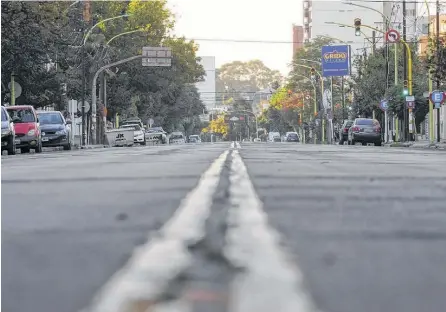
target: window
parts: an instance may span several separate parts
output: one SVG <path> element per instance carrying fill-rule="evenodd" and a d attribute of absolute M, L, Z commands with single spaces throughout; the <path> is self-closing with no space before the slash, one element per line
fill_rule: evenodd
<path fill-rule="evenodd" d="M 64 122 L 60 113 L 43 113 L 38 115 L 39 117 L 39 121 L 41 125 L 52 124 L 64 124 Z"/>
<path fill-rule="evenodd" d="M 356 121 L 356 124 L 359 125 L 375 125 L 375 121 L 372 119 L 360 119 Z"/>
<path fill-rule="evenodd" d="M 30 109 L 24 108 L 26 109 L 8 109 L 8 114 L 10 115 L 11 121 L 12 119 L 14 123 L 25 123 L 36 122 L 35 117 L 33 111 Z"/>
<path fill-rule="evenodd" d="M 1 121 L 7 121 L 7 112 L 6 114 L 5 109 L 2 108 L 1 111 Z"/>

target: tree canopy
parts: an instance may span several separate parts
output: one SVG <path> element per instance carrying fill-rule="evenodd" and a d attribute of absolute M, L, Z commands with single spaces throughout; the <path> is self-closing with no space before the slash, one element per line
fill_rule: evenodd
<path fill-rule="evenodd" d="M 118 112 L 123 118 L 136 114 L 145 121 L 150 117 L 155 120 L 155 124 L 170 129 L 184 129 L 185 125 L 191 129 L 200 123 L 197 116 L 203 112 L 204 106 L 194 85 L 198 81 L 203 77 L 204 71 L 196 54 L 198 47 L 195 42 L 169 35 L 174 25 L 173 15 L 168 8 L 166 0 L 130 1 L 31 2 L 25 1 L 18 2 L 8 1 L 2 2 L 2 104 L 10 101 L 8 87 L 13 72 L 17 81 L 23 87 L 22 95 L 16 100 L 16 104 L 25 103 L 38 107 L 53 105 L 62 110 L 66 108 L 67 99 L 71 98 L 80 100 L 82 85 L 82 62 L 85 61 L 87 72 L 87 100 L 91 99 L 91 80 L 97 70 L 107 64 L 136 55 L 140 55 L 144 46 L 166 46 L 172 48 L 172 64 L 171 68 L 153 67 L 143 67 L 140 60 L 129 62 L 110 69 L 106 72 L 107 82 L 107 98 L 108 118 L 112 118 Z M 89 4 L 91 21 L 82 23 L 86 5 Z M 87 39 L 83 38 L 82 27 L 89 35 Z M 84 39 L 86 43 L 84 56 L 81 52 Z M 125 14 L 129 16 L 104 21 Z M 62 89 L 62 85 L 66 85 L 66 92 Z"/>

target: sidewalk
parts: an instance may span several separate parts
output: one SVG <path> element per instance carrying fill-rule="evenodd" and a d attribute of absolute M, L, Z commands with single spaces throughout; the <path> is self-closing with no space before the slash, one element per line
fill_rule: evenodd
<path fill-rule="evenodd" d="M 446 142 L 444 141 L 439 143 L 435 142 L 436 143 L 430 143 L 429 141 L 423 140 L 424 141 L 406 142 L 400 142 L 386 143 L 385 146 L 390 147 L 407 147 L 411 148 L 428 149 L 446 149 Z"/>

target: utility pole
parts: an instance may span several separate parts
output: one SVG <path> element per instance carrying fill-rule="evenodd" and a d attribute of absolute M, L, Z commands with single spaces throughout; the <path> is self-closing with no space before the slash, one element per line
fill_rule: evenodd
<path fill-rule="evenodd" d="M 376 49 L 376 31 L 373 30 L 372 33 L 372 53 L 374 56 Z"/>
<path fill-rule="evenodd" d="M 342 120 L 343 118 L 342 122 L 344 122 L 346 118 L 345 117 L 345 102 L 344 85 L 344 76 L 341 76 L 341 88 L 342 104 Z"/>
<path fill-rule="evenodd" d="M 440 5 L 439 0 L 437 0 L 436 3 L 436 43 L 437 65 L 435 66 L 439 67 L 440 65 L 440 60 L 441 56 L 440 51 L 440 34 L 439 36 L 440 30 Z M 440 115 L 441 111 L 439 107 L 437 110 L 437 142 L 440 142 Z M 439 90 L 440 88 L 440 79 L 438 73 L 436 76 L 436 89 Z M 439 68 L 436 69 L 439 70 Z"/>
<path fill-rule="evenodd" d="M 83 41 L 81 48 L 82 68 L 82 100 L 81 98 L 82 104 L 81 110 L 82 118 L 82 130 L 81 145 L 85 145 L 87 136 L 86 131 L 86 116 L 85 112 L 86 90 L 86 63 L 85 46 Z M 91 16 L 90 7 L 91 9 L 89 0 L 85 0 L 87 1 L 83 1 L 83 8 L 82 35 L 83 33 L 82 40 L 85 36 L 85 29 L 87 24 L 89 24 Z"/>
<path fill-rule="evenodd" d="M 404 102 L 404 106 L 403 129 L 404 137 L 405 141 L 408 141 L 408 108 L 407 110 L 405 99 Z M 403 22 L 403 39 L 406 43 L 407 42 L 406 37 L 406 0 L 403 0 L 402 4 Z M 403 53 L 403 73 L 404 77 L 403 80 L 406 81 L 407 79 L 407 50 L 405 45 L 404 44 Z"/>

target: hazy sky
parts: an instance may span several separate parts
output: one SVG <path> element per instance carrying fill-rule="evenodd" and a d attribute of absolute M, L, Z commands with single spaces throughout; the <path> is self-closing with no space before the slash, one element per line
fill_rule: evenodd
<path fill-rule="evenodd" d="M 175 34 L 180 35 L 193 39 L 218 39 L 264 41 L 279 41 L 288 43 L 257 43 L 196 40 L 200 47 L 198 56 L 216 56 L 216 67 L 225 63 L 237 60 L 244 61 L 255 59 L 259 59 L 272 69 L 277 69 L 286 75 L 289 71 L 286 65 L 291 62 L 292 52 L 292 23 L 300 24 L 302 19 L 302 2 L 298 0 L 278 0 L 272 1 L 250 0 L 168 0 L 169 5 L 176 16 Z"/>

